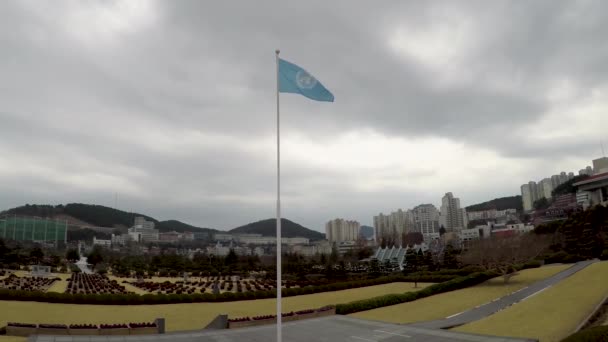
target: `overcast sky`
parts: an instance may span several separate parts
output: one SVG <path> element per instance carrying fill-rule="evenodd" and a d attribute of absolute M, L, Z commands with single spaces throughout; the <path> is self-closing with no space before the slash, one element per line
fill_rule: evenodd
<path fill-rule="evenodd" d="M 438 205 L 444 193 L 451 190 L 464 205 L 520 193 L 520 184 L 564 171 L 577 171 L 601 155 L 600 140 L 608 141 L 608 43 L 608 2 L 602 1 L 266 1 L 0 1 L 0 209 L 31 203 L 94 203 L 144 213 L 159 219 L 177 219 L 199 226 L 226 229 L 275 215 L 275 49 L 280 48 L 282 57 L 307 69 L 335 94 L 335 103 L 315 102 L 293 94 L 281 94 L 283 216 L 320 231 L 327 220 L 340 216 L 371 225 L 373 215 L 428 202 Z"/>

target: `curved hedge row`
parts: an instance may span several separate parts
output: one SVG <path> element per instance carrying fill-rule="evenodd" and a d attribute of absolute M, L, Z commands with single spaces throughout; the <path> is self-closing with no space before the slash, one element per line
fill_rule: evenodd
<path fill-rule="evenodd" d="M 470 275 L 453 279 L 445 282 L 432 285 L 425 288 L 419 291 L 385 295 L 343 304 L 336 305 L 336 313 L 344 315 L 357 312 L 369 310 L 392 305 L 408 302 L 438 294 L 464 288 L 475 285 L 497 276 L 499 274 L 492 272 L 479 272 Z"/>
<path fill-rule="evenodd" d="M 580 331 L 562 340 L 562 342 L 589 342 L 608 341 L 608 326 L 599 326 Z"/>
<path fill-rule="evenodd" d="M 190 294 L 146 294 L 142 295 L 134 294 L 74 294 L 0 289 L 0 300 L 29 301 L 72 304 L 128 305 L 169 304 L 179 303 L 222 302 L 271 298 L 276 298 L 276 290 L 235 293 L 228 292 L 219 294 L 204 293 Z M 282 289 L 282 296 L 286 297 L 334 291 L 398 282 L 442 282 L 454 279 L 455 275 L 422 275 L 404 276 L 400 275 L 372 279 L 298 288 Z"/>

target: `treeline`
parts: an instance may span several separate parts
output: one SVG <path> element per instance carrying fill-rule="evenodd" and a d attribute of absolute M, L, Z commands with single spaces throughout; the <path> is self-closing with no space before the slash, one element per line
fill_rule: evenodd
<path fill-rule="evenodd" d="M 493 199 L 493 200 L 473 205 L 466 207 L 466 211 L 479 211 L 495 209 L 497 210 L 516 209 L 518 212 L 523 210 L 522 198 L 520 194 L 515 196 L 512 196 Z"/>
<path fill-rule="evenodd" d="M 576 193 L 577 189 L 577 188 L 573 186 L 573 184 L 588 178 L 590 176 L 588 175 L 578 175 L 569 180 L 564 183 L 561 184 L 554 189 L 553 188 L 552 195 L 553 197 L 566 194 L 571 194 Z"/>
<path fill-rule="evenodd" d="M 111 239 L 111 234 L 92 230 L 87 228 L 83 229 L 69 229 L 67 233 L 67 241 L 84 241 L 88 243 L 92 243 L 94 236 L 98 239 L 103 239 L 107 240 Z"/>
<path fill-rule="evenodd" d="M 552 243 L 550 248 L 555 254 L 549 257 L 549 262 L 573 262 L 593 258 L 597 258 L 608 259 L 608 208 L 603 206 L 596 206 L 583 212 L 578 213 L 563 221 L 557 221 L 541 225 L 535 228 L 534 232 L 537 234 L 550 234 L 552 237 Z"/>

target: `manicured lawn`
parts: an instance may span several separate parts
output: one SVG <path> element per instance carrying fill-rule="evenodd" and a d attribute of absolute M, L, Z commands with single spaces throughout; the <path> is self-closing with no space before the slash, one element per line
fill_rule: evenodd
<path fill-rule="evenodd" d="M 397 323 L 407 323 L 439 319 L 473 308 L 514 292 L 535 282 L 546 278 L 566 269 L 572 265 L 550 265 L 543 267 L 521 271 L 519 275 L 513 277 L 507 285 L 503 284 L 502 278 L 495 278 L 476 286 L 441 294 L 410 302 L 357 313 L 350 315 L 358 318 Z"/>
<path fill-rule="evenodd" d="M 506 336 L 537 338 L 542 342 L 558 341 L 573 333 L 578 324 L 588 316 L 594 308 L 608 293 L 608 262 L 600 262 L 591 265 L 538 294 L 509 308 L 481 320 L 453 329 L 459 331 Z"/>
<path fill-rule="evenodd" d="M 167 329 L 171 331 L 179 330 L 200 329 L 212 320 L 216 315 L 224 313 L 232 317 L 251 316 L 275 313 L 276 299 L 263 299 L 262 300 L 216 303 L 176 304 L 160 305 L 118 306 L 58 304 L 11 301 L 0 301 L 0 326 L 4 326 L 9 321 L 28 323 L 111 323 L 152 321 L 156 318 L 163 317 L 167 319 Z M 399 293 L 420 289 L 430 284 L 418 284 L 418 288 L 414 288 L 412 283 L 393 283 L 347 290 L 283 298 L 283 312 L 293 311 L 316 308 L 326 305 L 344 303 L 390 293 Z"/>
<path fill-rule="evenodd" d="M 27 340 L 27 338 L 26 337 L 10 336 L 0 336 L 0 342 L 26 342 Z"/>

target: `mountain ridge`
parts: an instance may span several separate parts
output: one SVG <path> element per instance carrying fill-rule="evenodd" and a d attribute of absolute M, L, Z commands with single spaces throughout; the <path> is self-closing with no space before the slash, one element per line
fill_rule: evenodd
<path fill-rule="evenodd" d="M 514 196 L 508 196 L 504 197 L 496 198 L 492 200 L 476 204 L 471 205 L 466 207 L 466 211 L 478 211 L 496 209 L 496 210 L 515 209 L 519 212 L 523 210 L 522 198 L 521 195 L 516 195 Z"/>
<path fill-rule="evenodd" d="M 281 227 L 282 237 L 303 237 L 308 238 L 311 240 L 321 240 L 325 238 L 324 234 L 305 227 L 299 224 L 284 218 L 281 218 Z M 240 234 L 253 233 L 261 234 L 264 236 L 276 236 L 276 218 L 271 218 L 251 223 L 238 227 L 232 229 L 227 232 L 232 233 L 242 233 Z"/>
<path fill-rule="evenodd" d="M 160 221 L 150 216 L 134 212 L 127 212 L 122 210 L 94 204 L 70 203 L 66 204 L 53 205 L 45 204 L 41 205 L 35 204 L 28 204 L 2 211 L 0 215 L 17 215 L 60 218 L 68 221 L 70 226 L 77 229 L 88 226 L 120 228 L 132 227 L 135 217 L 140 216 L 155 223 L 156 228 L 161 232 L 175 231 L 180 232 L 188 231 L 214 233 L 224 232 L 235 233 L 254 233 L 266 236 L 276 236 L 276 219 L 268 219 L 250 223 L 228 230 L 220 230 L 212 228 L 195 226 L 175 219 Z M 314 240 L 324 239 L 324 234 L 305 227 L 297 223 L 284 218 L 282 222 L 282 237 L 304 237 Z"/>

